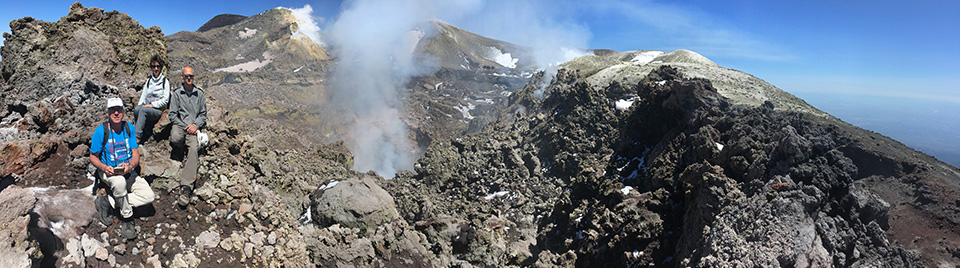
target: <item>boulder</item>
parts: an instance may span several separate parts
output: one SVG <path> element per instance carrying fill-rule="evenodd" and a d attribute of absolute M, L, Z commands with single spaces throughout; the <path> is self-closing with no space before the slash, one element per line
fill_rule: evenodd
<path fill-rule="evenodd" d="M 313 209 L 314 221 L 324 227 L 336 224 L 346 227 L 354 228 L 371 229 L 377 226 L 400 218 L 393 199 L 386 191 L 377 184 L 372 176 L 366 176 L 361 178 L 349 178 L 342 181 L 329 183 L 316 191 L 311 197 Z"/>
<path fill-rule="evenodd" d="M 36 201 L 33 191 L 28 189 L 24 189 L 14 185 L 8 187 L 0 192 L 0 223 L 4 223 L 0 227 L 0 267 L 29 267 L 31 263 L 31 254 L 33 253 L 40 254 L 37 246 L 28 239 L 28 225 L 31 217 L 26 214 L 33 208 Z"/>

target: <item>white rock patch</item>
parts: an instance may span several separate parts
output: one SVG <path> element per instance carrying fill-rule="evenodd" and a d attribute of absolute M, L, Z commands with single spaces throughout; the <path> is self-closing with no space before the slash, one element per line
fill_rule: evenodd
<path fill-rule="evenodd" d="M 239 31 L 238 34 L 238 38 L 241 40 L 252 37 L 253 36 L 257 33 L 257 29 L 250 29 L 245 27 L 244 29 L 246 30 L 242 31 Z"/>

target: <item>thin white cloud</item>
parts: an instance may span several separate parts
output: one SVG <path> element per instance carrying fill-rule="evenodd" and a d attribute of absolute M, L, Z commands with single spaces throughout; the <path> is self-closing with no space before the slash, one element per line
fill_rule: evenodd
<path fill-rule="evenodd" d="M 596 14 L 592 15 L 603 17 L 613 17 L 632 27 L 639 28 L 633 34 L 621 35 L 624 43 L 650 43 L 645 40 L 658 39 L 656 43 L 664 46 L 687 49 L 712 57 L 723 57 L 772 61 L 790 61 L 798 58 L 787 49 L 780 45 L 733 26 L 728 26 L 729 23 L 708 13 L 693 9 L 685 8 L 653 1 L 619 1 L 615 0 L 598 2 L 589 6 Z"/>

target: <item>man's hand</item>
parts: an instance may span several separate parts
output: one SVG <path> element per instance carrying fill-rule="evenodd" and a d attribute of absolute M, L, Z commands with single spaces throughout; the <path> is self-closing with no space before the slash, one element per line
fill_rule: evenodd
<path fill-rule="evenodd" d="M 132 165 L 129 165 L 125 163 L 121 163 L 120 166 L 123 167 L 123 174 L 125 174 L 129 173 L 132 169 Z"/>
<path fill-rule="evenodd" d="M 105 167 L 101 169 L 108 177 L 116 175 L 117 174 L 114 174 L 114 168 L 106 165 L 103 166 Z"/>
<path fill-rule="evenodd" d="M 197 127 L 193 124 L 191 124 L 187 126 L 186 131 L 187 133 L 192 135 L 196 135 L 197 131 Z"/>
<path fill-rule="evenodd" d="M 146 104 L 142 105 L 142 107 L 153 107 L 153 105 L 151 104 Z"/>

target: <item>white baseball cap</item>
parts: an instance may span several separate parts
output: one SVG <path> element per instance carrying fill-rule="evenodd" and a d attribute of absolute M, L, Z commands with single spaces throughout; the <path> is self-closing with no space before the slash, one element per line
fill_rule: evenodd
<path fill-rule="evenodd" d="M 123 107 L 123 103 L 121 99 L 119 98 L 111 98 L 107 100 L 107 104 L 106 109 L 108 110 L 112 107 Z"/>

